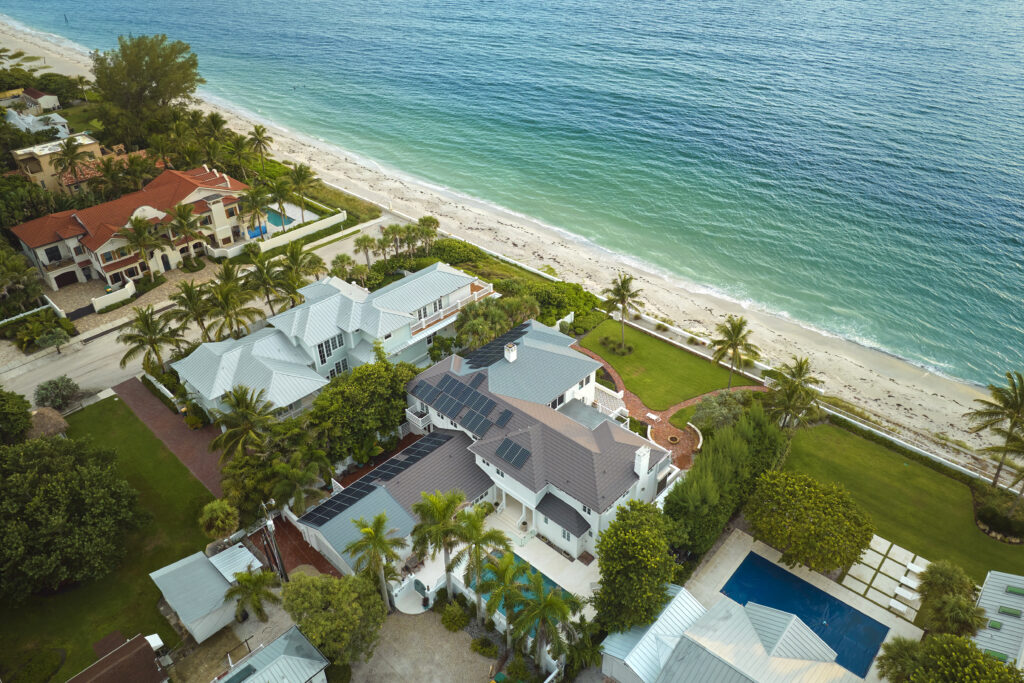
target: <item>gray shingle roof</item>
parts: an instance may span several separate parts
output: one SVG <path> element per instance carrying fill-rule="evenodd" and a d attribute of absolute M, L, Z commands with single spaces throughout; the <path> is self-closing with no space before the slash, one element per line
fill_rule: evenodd
<path fill-rule="evenodd" d="M 151 578 L 160 590 L 167 602 L 185 624 L 190 624 L 223 606 L 225 593 L 231 585 L 201 551 L 150 573 Z"/>
<path fill-rule="evenodd" d="M 515 343 L 517 347 L 517 356 L 514 362 L 506 361 L 503 354 L 504 342 L 499 339 L 468 355 L 461 374 L 468 374 L 478 369 L 487 368 L 491 391 L 500 395 L 548 405 L 568 388 L 581 381 L 601 366 L 597 361 L 570 348 L 574 339 L 535 321 L 529 321 L 523 325 L 523 334 Z"/>
<path fill-rule="evenodd" d="M 225 393 L 237 385 L 244 385 L 252 389 L 266 391 L 265 398 L 277 407 L 284 407 L 322 388 L 328 382 L 308 366 L 311 360 L 302 350 L 294 346 L 281 331 L 266 327 L 240 339 L 204 343 L 184 359 L 171 364 L 181 378 L 209 401 L 216 402 Z"/>
<path fill-rule="evenodd" d="M 564 529 L 570 532 L 573 536 L 580 537 L 590 529 L 590 523 L 572 507 L 553 494 L 548 492 L 537 505 L 536 510 L 553 521 Z"/>
<path fill-rule="evenodd" d="M 283 682 L 302 683 L 310 680 L 329 665 L 329 662 L 294 625 L 275 640 L 238 662 L 233 669 L 220 683 L 276 683 Z"/>
<path fill-rule="evenodd" d="M 493 485 L 489 475 L 477 466 L 473 453 L 468 448 L 472 441 L 465 433 L 455 430 L 436 430 L 435 433 L 449 434 L 452 438 L 403 472 L 388 481 L 384 482 L 384 486 L 394 499 L 411 515 L 413 504 L 420 501 L 422 492 L 459 490 L 464 493 L 468 501 L 472 501 Z"/>
<path fill-rule="evenodd" d="M 989 571 L 979 596 L 978 605 L 984 609 L 987 620 L 985 625 L 973 639 L 980 649 L 993 651 L 1006 655 L 1010 660 L 1024 661 L 1024 617 L 1016 617 L 999 613 L 999 608 L 1003 607 L 1019 610 L 1024 614 L 1024 596 L 1006 592 L 1007 586 L 1024 590 L 1024 576 L 1016 575 L 998 571 Z M 991 621 L 999 622 L 1001 626 L 998 630 L 991 627 Z"/>

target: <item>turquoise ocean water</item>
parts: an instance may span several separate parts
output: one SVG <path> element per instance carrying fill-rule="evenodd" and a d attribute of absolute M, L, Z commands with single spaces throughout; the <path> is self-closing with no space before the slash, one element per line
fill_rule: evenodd
<path fill-rule="evenodd" d="M 587 0 L 483 2 L 335 0 L 141 3 L 127 0 L 5 0 L 0 11 L 26 26 L 65 37 L 88 48 L 110 48 L 119 34 L 163 32 L 191 43 L 207 82 L 202 92 L 440 186 L 529 215 L 730 297 L 886 351 L 955 377 L 986 383 L 1024 364 L 1024 9 L 1018 0 L 977 3 L 925 0 L 677 2 Z"/>

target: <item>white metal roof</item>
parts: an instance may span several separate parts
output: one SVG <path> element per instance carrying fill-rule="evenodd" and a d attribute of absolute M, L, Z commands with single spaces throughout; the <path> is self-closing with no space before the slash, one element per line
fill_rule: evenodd
<path fill-rule="evenodd" d="M 293 626 L 278 638 L 244 658 L 238 661 L 229 673 L 221 679 L 221 683 L 301 683 L 312 680 L 329 665 L 329 661 L 310 643 L 297 627 Z"/>
<path fill-rule="evenodd" d="M 1016 660 L 1019 666 L 1024 660 L 1024 618 L 999 613 L 1000 607 L 1018 610 L 1024 615 L 1024 595 L 1007 592 L 1008 588 L 1024 590 L 1024 576 L 997 571 L 990 571 L 981 590 L 977 604 L 985 610 L 986 624 L 973 639 L 980 649 L 993 651 L 1007 656 L 1008 660 Z M 993 621 L 999 624 L 999 629 L 993 627 Z"/>
<path fill-rule="evenodd" d="M 249 570 L 256 571 L 263 566 L 259 559 L 254 556 L 243 544 L 238 544 L 228 548 L 208 559 L 227 581 L 231 583 L 235 583 L 235 574 L 245 572 Z"/>
<path fill-rule="evenodd" d="M 150 573 L 151 578 L 160 590 L 167 602 L 185 625 L 191 624 L 221 607 L 225 601 L 224 596 L 230 584 L 202 552 L 197 552 L 176 562 Z"/>
<path fill-rule="evenodd" d="M 763 646 L 770 656 L 815 661 L 830 662 L 835 661 L 837 654 L 796 615 L 749 601 L 745 607 L 748 618 L 761 640 Z"/>

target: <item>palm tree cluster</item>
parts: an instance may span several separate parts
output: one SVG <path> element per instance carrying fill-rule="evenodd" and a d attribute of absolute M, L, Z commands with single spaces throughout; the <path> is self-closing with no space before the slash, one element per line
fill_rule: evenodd
<path fill-rule="evenodd" d="M 465 349 L 475 349 L 488 343 L 521 323 L 536 317 L 540 314 L 540 306 L 534 297 L 527 295 L 505 297 L 498 299 L 489 298 L 467 304 L 460 313 L 455 322 L 456 340 Z"/>
<path fill-rule="evenodd" d="M 119 158 L 112 155 L 101 158 L 94 169 L 100 174 L 89 181 L 91 190 L 96 192 L 103 201 L 110 201 L 128 192 L 139 191 L 151 180 L 158 176 L 158 171 L 155 160 L 146 154 L 136 153 L 129 155 L 125 158 Z"/>
<path fill-rule="evenodd" d="M 990 399 L 976 399 L 977 407 L 964 415 L 971 424 L 971 432 L 987 431 L 1002 442 L 985 448 L 998 465 L 992 479 L 992 486 L 996 487 L 1004 469 L 1008 466 L 1020 470 L 1019 459 L 1024 457 L 1024 378 L 1019 371 L 1006 373 L 1007 386 L 988 385 Z M 1017 477 L 1017 483 L 1024 477 Z"/>
<path fill-rule="evenodd" d="M 804 421 L 812 414 L 817 396 L 816 386 L 821 384 L 822 380 L 814 376 L 808 358 L 793 356 L 793 361 L 771 370 L 765 371 L 764 376 L 773 380 L 773 388 L 769 398 L 769 414 L 784 428 L 794 428 Z"/>

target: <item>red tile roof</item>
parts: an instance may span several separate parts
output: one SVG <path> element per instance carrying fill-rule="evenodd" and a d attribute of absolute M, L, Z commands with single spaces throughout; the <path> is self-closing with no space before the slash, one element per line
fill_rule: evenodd
<path fill-rule="evenodd" d="M 84 209 L 59 212 L 12 227 L 14 234 L 30 248 L 51 244 L 76 235 L 87 235 L 81 242 L 88 248 L 95 251 L 123 226 L 127 224 L 133 213 L 142 206 L 150 206 L 166 213 L 195 190 L 201 188 L 222 192 L 238 193 L 248 189 L 247 185 L 222 173 L 217 174 L 201 167 L 188 171 L 166 170 L 146 186 L 143 190 L 125 195 L 115 200 Z"/>
<path fill-rule="evenodd" d="M 119 683 L 130 680 L 134 683 L 161 683 L 169 678 L 159 669 L 154 651 L 142 635 L 138 635 L 102 657 L 97 662 L 74 677 L 68 683 Z"/>
<path fill-rule="evenodd" d="M 43 97 L 48 96 L 48 94 L 33 88 L 28 87 L 23 90 L 23 94 L 28 96 L 33 99 L 37 100 Z"/>
<path fill-rule="evenodd" d="M 123 269 L 134 264 L 139 260 L 137 255 L 134 254 L 126 258 L 107 264 L 102 265 L 103 270 L 108 273 Z"/>

